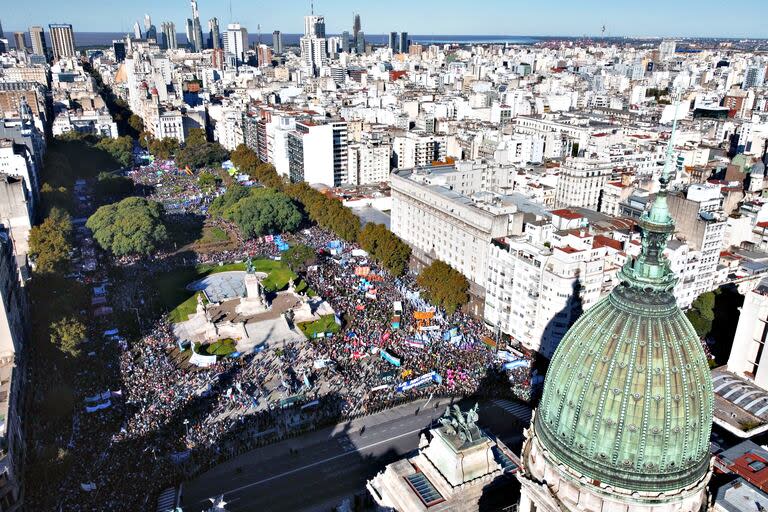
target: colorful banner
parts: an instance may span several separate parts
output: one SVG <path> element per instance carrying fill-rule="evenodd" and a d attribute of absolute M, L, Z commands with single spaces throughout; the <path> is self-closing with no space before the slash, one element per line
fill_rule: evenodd
<path fill-rule="evenodd" d="M 399 392 L 407 391 L 423 385 L 428 385 L 434 383 L 438 384 L 442 383 L 442 379 L 438 373 L 434 371 L 428 373 L 411 380 L 409 380 L 397 386 L 396 390 Z"/>
<path fill-rule="evenodd" d="M 401 367 L 401 360 L 398 358 L 390 354 L 390 353 L 383 349 L 379 350 L 380 355 L 381 359 L 382 359 L 397 367 Z"/>

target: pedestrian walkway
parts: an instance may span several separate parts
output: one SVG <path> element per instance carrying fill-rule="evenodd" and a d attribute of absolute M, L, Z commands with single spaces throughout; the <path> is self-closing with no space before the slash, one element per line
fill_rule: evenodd
<path fill-rule="evenodd" d="M 529 423 L 532 416 L 532 408 L 529 406 L 521 403 L 508 400 L 498 399 L 493 399 L 491 403 L 519 419 L 524 423 Z"/>

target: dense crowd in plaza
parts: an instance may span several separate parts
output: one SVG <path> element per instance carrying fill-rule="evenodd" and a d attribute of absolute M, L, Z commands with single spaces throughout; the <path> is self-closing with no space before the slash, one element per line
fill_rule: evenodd
<path fill-rule="evenodd" d="M 429 306 L 419 295 L 412 275 L 393 279 L 354 244 L 339 243 L 332 234 L 314 226 L 283 237 L 289 244 L 306 244 L 317 251 L 317 260 L 303 276 L 311 288 L 331 304 L 342 326 L 338 334 L 320 334 L 304 343 L 277 347 L 262 347 L 236 358 L 221 358 L 215 365 L 201 369 L 185 362 L 167 319 L 143 326 L 142 338 L 120 342 L 112 388 L 105 393 L 105 380 L 83 381 L 83 406 L 75 416 L 76 429 L 70 446 L 77 455 L 75 469 L 66 477 L 66 488 L 60 489 L 62 510 L 139 510 L 160 491 L 233 455 L 301 428 L 313 428 L 353 416 L 373 412 L 416 397 L 481 394 L 510 395 L 510 374 L 512 390 L 530 388 L 529 371 L 503 372 L 485 326 L 460 311 L 449 317 Z M 238 250 L 192 255 L 158 254 L 147 260 L 125 258 L 102 265 L 133 265 L 150 276 L 190 264 L 240 261 L 250 256 L 278 257 L 276 245 L 268 236 L 257 240 L 238 240 Z M 162 181 L 163 200 L 182 202 L 201 194 L 191 180 L 175 171 L 140 168 L 130 174 L 137 182 L 155 186 Z M 411 388 L 401 386 L 410 379 L 430 374 L 437 376 Z M 414 312 L 435 312 L 419 331 Z M 133 283 L 152 295 L 151 278 L 145 284 Z M 120 304 L 118 283 L 112 283 L 116 306 Z M 393 326 L 394 312 L 399 315 L 399 325 Z M 177 196 L 164 194 L 173 187 Z M 91 405 L 105 403 L 103 410 Z"/>

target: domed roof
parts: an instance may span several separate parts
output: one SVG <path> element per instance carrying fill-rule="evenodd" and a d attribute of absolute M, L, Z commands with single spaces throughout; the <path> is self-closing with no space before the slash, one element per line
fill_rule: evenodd
<path fill-rule="evenodd" d="M 641 255 L 620 271 L 621 284 L 584 314 L 570 329 L 556 350 L 546 376 L 543 395 L 533 429 L 552 458 L 592 480 L 629 490 L 660 492 L 684 488 L 700 480 L 709 472 L 710 440 L 714 401 L 710 371 L 697 334 L 677 305 L 672 291 L 676 282 L 663 251 L 674 226 L 667 207 L 668 164 L 661 178 L 661 190 L 649 211 L 642 216 L 640 224 L 643 234 Z"/>

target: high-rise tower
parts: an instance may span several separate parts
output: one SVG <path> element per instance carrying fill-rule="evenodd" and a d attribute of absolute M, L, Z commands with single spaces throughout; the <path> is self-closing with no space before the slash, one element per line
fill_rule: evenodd
<path fill-rule="evenodd" d="M 54 62 L 63 57 L 69 57 L 76 56 L 75 46 L 73 32 L 72 24 L 49 24 L 49 31 L 51 42 Z"/>
<path fill-rule="evenodd" d="M 192 47 L 195 52 L 200 52 L 203 48 L 203 39 L 198 7 L 197 0 L 190 0 L 192 11 L 191 44 Z"/>
<path fill-rule="evenodd" d="M 31 26 L 29 30 L 30 41 L 32 46 L 32 54 L 43 56 L 47 58 L 48 51 L 43 27 L 39 26 Z"/>
<path fill-rule="evenodd" d="M 353 37 L 356 42 L 358 35 L 362 28 L 361 25 L 361 18 L 359 14 L 354 14 L 353 21 Z"/>
<path fill-rule="evenodd" d="M 677 281 L 663 252 L 675 227 L 667 205 L 667 190 L 672 169 L 672 136 L 660 181 L 661 187 L 651 207 L 638 221 L 642 232 L 642 251 L 634 261 L 629 260 L 618 274 L 621 282 L 610 294 L 592 307 L 572 326 L 556 350 L 546 376 L 542 399 L 525 439 L 521 457 L 523 466 L 518 474 L 522 487 L 519 512 L 553 512 L 591 510 L 610 510 L 656 512 L 700 512 L 708 507 L 707 485 L 711 476 L 710 436 L 713 418 L 714 398 L 710 370 L 697 333 L 677 304 L 672 291 Z"/>
<path fill-rule="evenodd" d="M 220 28 L 219 27 L 218 19 L 215 17 L 210 19 L 208 23 L 209 33 L 208 44 L 208 48 L 213 49 L 219 49 L 221 46 Z"/>

